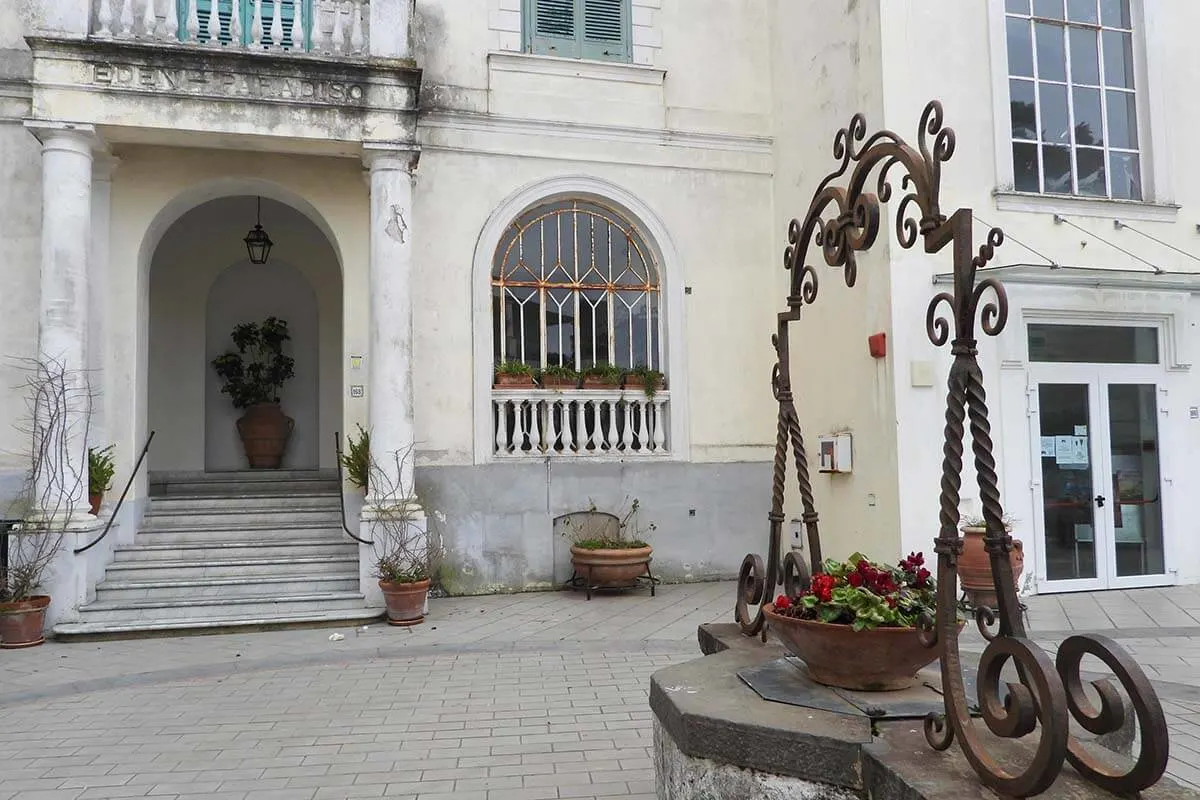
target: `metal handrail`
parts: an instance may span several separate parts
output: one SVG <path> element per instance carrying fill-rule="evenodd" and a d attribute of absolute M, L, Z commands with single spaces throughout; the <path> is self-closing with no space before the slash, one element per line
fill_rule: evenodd
<path fill-rule="evenodd" d="M 151 431 L 124 488 L 124 489 L 101 534 L 90 543 L 73 551 L 75 555 L 80 555 L 93 547 L 105 538 L 118 516 L 123 503 L 132 484 L 137 475 L 149 449 L 156 432 Z"/>
<path fill-rule="evenodd" d="M 335 446 L 338 480 L 338 493 L 341 517 L 341 524 L 344 531 L 350 538 L 359 543 L 370 546 L 374 545 L 373 540 L 364 540 L 351 531 L 346 522 L 346 517 L 344 493 L 343 489 L 344 481 L 343 474 L 342 451 L 340 441 L 340 432 L 335 431 Z"/>

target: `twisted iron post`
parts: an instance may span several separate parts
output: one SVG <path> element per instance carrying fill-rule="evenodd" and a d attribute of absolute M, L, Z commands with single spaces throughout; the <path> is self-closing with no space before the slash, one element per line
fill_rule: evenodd
<path fill-rule="evenodd" d="M 1006 797 L 1030 797 L 1050 788 L 1067 762 L 1092 783 L 1117 794 L 1131 795 L 1156 783 L 1165 772 L 1169 749 L 1165 716 L 1152 685 L 1134 659 L 1118 643 L 1099 635 L 1075 635 L 1062 642 L 1055 662 L 1025 634 L 1009 555 L 1014 542 L 1005 528 L 983 376 L 978 360 L 976 327 L 989 336 L 999 335 L 1008 320 L 1008 300 L 1003 286 L 994 278 L 977 279 L 1004 240 L 1001 229 L 992 229 L 976 251 L 970 209 L 960 208 L 947 218 L 939 204 L 941 164 L 953 157 L 956 140 L 953 130 L 943 126 L 943 106 L 934 100 L 923 110 L 916 149 L 889 130 L 867 136 L 866 118 L 859 114 L 835 135 L 833 153 L 841 164 L 819 184 L 805 217 L 791 222 L 784 264 L 792 276 L 786 310 L 779 314 L 771 386 L 779 408 L 766 565 L 759 554 L 747 554 L 740 571 L 735 616 L 746 635 L 768 636 L 764 610 L 781 582 L 790 594 L 805 587 L 822 566 L 819 527 L 801 428 L 791 387 L 788 329 L 818 297 L 818 273 L 807 257 L 815 244 L 828 267 L 841 267 L 846 285 L 853 287 L 857 274 L 856 253 L 869 250 L 878 236 L 882 204 L 892 199 L 891 169 L 901 166 L 903 195 L 896 206 L 895 233 L 900 247 L 911 248 L 920 240 L 929 255 L 951 246 L 954 269 L 953 291 L 936 294 L 926 312 L 927 335 L 935 348 L 950 344 L 953 362 L 948 374 L 938 535 L 933 543 L 938 562 L 936 620 L 922 620 L 921 638 L 926 647 L 939 647 L 945 710 L 924 720 L 929 745 L 943 751 L 956 741 L 984 784 Z M 985 541 L 997 597 L 997 608 L 979 607 L 975 619 L 988 644 L 978 663 L 978 701 L 983 723 L 994 736 L 1015 739 L 1038 735 L 1032 758 L 1022 767 L 1007 767 L 991 756 L 967 702 L 958 638 L 957 563 L 964 547 L 959 531 L 962 476 L 968 434 L 986 528 Z M 1095 707 L 1084 690 L 1080 664 L 1086 654 L 1102 659 L 1130 699 L 1139 728 L 1141 746 L 1132 767 L 1118 770 L 1092 758 L 1070 731 L 1071 718 L 1095 736 L 1119 730 L 1124 723 L 1127 707 L 1111 679 L 1090 682 L 1100 701 Z M 780 561 L 789 454 L 795 468 L 809 543 L 809 563 L 790 552 Z M 1012 662 L 1019 680 L 1002 684 L 1002 672 Z M 867 189 L 870 177 L 877 173 L 874 192 Z"/>

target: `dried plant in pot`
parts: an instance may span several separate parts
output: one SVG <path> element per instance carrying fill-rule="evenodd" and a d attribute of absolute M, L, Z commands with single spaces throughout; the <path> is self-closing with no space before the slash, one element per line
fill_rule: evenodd
<path fill-rule="evenodd" d="M 571 540 L 571 551 L 572 566 L 576 574 L 595 587 L 616 588 L 632 586 L 640 576 L 645 575 L 654 549 L 642 538 L 657 527 L 652 523 L 641 529 L 638 523 L 639 501 L 635 497 L 621 515 L 602 512 L 592 502 L 588 511 L 571 513 L 564 521 L 563 535 Z"/>
<path fill-rule="evenodd" d="M 112 454 L 114 446 L 110 445 L 99 450 L 88 448 L 88 479 L 89 487 L 88 494 L 91 514 L 98 515 L 105 493 L 110 488 L 115 470 L 115 466 Z"/>
<path fill-rule="evenodd" d="M 375 460 L 370 460 L 370 483 L 375 487 L 368 514 L 372 521 L 371 532 L 375 575 L 385 598 L 389 625 L 410 626 L 422 623 L 429 591 L 444 552 L 440 543 L 426 527 L 424 515 L 416 504 L 412 487 L 404 483 L 404 476 L 412 471 L 407 463 L 412 456 L 411 449 L 393 452 L 385 467 Z"/>
<path fill-rule="evenodd" d="M 957 562 L 957 572 L 968 602 L 974 607 L 985 606 L 994 610 L 998 606 L 990 555 L 985 549 L 986 523 L 981 516 L 963 516 L 961 524 L 963 539 L 963 551 Z M 1013 538 L 1013 548 L 1008 555 L 1013 574 L 1014 587 L 1020 588 L 1019 579 L 1023 571 L 1024 557 L 1022 540 Z M 1011 534 L 1015 519 L 1005 514 L 1002 520 L 1007 534 Z"/>
<path fill-rule="evenodd" d="M 821 572 L 812 577 L 810 588 L 795 596 L 781 595 L 764 610 L 774 632 L 789 651 L 803 661 L 812 679 L 822 684 L 859 691 L 883 691 L 907 688 L 915 682 L 919 670 L 941 657 L 941 646 L 924 647 L 919 626 L 923 618 L 931 624 L 936 615 L 936 587 L 922 555 L 915 552 L 894 567 L 882 565 L 857 554 L 844 562 L 825 560 Z"/>
<path fill-rule="evenodd" d="M 280 392 L 284 384 L 294 376 L 294 359 L 284 353 L 285 344 L 290 340 L 287 322 L 272 316 L 259 323 L 245 323 L 235 326 L 231 336 L 237 351 L 227 352 L 213 360 L 212 365 L 222 381 L 222 393 L 229 395 L 235 408 L 245 412 L 236 423 L 249 466 L 253 469 L 276 469 L 280 467 L 295 421 L 285 415 L 280 405 Z"/>
<path fill-rule="evenodd" d="M 523 361 L 515 360 L 508 360 L 497 366 L 495 370 L 494 381 L 494 388 L 532 388 L 536 385 L 534 375 L 534 369 Z"/>
<path fill-rule="evenodd" d="M 606 363 L 596 363 L 586 369 L 583 373 L 582 389 L 613 389 L 619 387 L 622 379 L 622 372 L 619 367 Z"/>

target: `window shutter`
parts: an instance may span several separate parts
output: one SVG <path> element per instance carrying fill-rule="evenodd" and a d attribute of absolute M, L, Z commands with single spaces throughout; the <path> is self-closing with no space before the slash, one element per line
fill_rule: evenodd
<path fill-rule="evenodd" d="M 530 52 L 537 54 L 576 58 L 580 57 L 579 28 L 576 15 L 577 0 L 527 0 L 527 33 Z"/>
<path fill-rule="evenodd" d="M 621 61 L 629 61 L 631 57 L 631 33 L 630 0 L 581 0 L 582 8 L 582 57 L 589 59 Z"/>

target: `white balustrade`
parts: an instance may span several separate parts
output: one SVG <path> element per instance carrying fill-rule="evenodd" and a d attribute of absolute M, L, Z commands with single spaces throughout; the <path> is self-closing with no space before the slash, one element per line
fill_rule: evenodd
<path fill-rule="evenodd" d="M 100 0 L 95 6 L 91 28 L 96 39 L 137 38 L 172 45 L 194 45 L 230 49 L 317 55 L 339 55 L 366 56 L 369 51 L 370 0 L 311 0 L 311 5 L 299 0 L 231 0 L 237 12 L 222 20 L 221 7 L 228 11 L 229 5 L 219 0 L 201 3 L 196 0 Z M 301 13 L 309 7 L 312 13 Z"/>
<path fill-rule="evenodd" d="M 546 456 L 631 458 L 668 456 L 670 452 L 669 423 L 669 392 L 662 390 L 649 399 L 642 390 L 574 390 L 496 388 L 492 393 L 492 420 L 494 435 L 494 455 L 498 458 L 537 458 Z"/>

